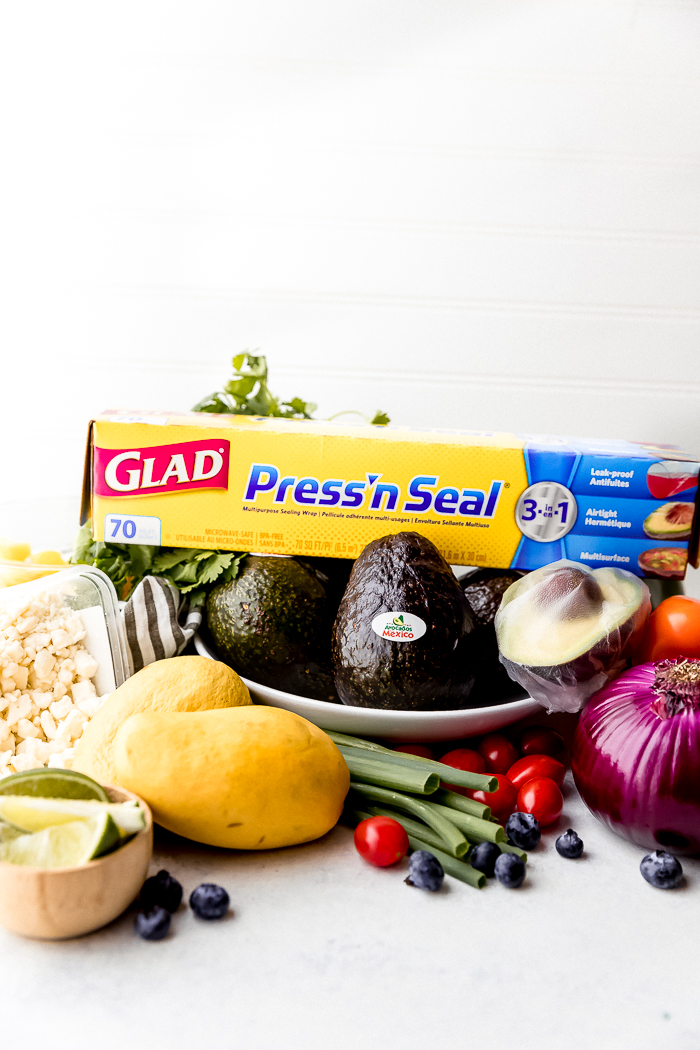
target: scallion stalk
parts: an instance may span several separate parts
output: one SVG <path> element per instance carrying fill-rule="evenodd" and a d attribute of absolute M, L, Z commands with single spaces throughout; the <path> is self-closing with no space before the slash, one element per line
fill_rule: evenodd
<path fill-rule="evenodd" d="M 387 761 L 402 765 L 414 766 L 418 763 L 424 768 L 436 773 L 443 781 L 473 790 L 496 791 L 499 783 L 495 777 L 457 769 L 434 760 L 401 752 L 396 752 L 369 741 L 332 731 L 325 731 L 341 750 L 352 748 L 356 750 L 374 753 Z"/>
<path fill-rule="evenodd" d="M 475 800 L 467 798 L 457 793 L 444 788 L 441 788 L 432 795 L 431 800 L 476 817 L 486 821 L 491 820 L 491 808 L 488 806 Z"/>
<path fill-rule="evenodd" d="M 462 812 L 458 810 L 431 802 L 425 804 L 433 811 L 449 820 L 468 835 L 474 841 L 489 841 L 499 844 L 505 840 L 505 832 L 503 827 Z"/>
<path fill-rule="evenodd" d="M 440 811 L 446 807 L 437 807 L 421 800 L 415 799 L 396 791 L 369 784 L 353 781 L 351 786 L 354 791 L 365 797 L 381 803 L 385 803 L 418 816 L 436 832 L 440 835 L 450 848 L 455 852 L 463 847 L 465 852 L 470 844 L 459 828 L 447 817 Z"/>
<path fill-rule="evenodd" d="M 408 834 L 412 834 L 421 838 L 433 847 L 451 852 L 451 849 L 441 837 L 429 827 L 415 820 L 396 810 L 381 806 L 366 806 L 366 815 L 371 816 L 385 816 L 393 818 L 404 827 Z M 468 843 L 458 847 L 454 852 L 455 859 L 460 859 L 464 857 L 470 848 Z M 365 815 L 361 819 L 366 819 Z"/>
<path fill-rule="evenodd" d="M 431 794 L 436 791 L 440 783 L 438 775 L 426 769 L 416 768 L 385 761 L 372 755 L 368 752 L 360 754 L 355 750 L 341 746 L 339 749 L 348 766 L 352 778 L 398 791 L 406 791 L 418 794 Z"/>
<path fill-rule="evenodd" d="M 440 849 L 432 846 L 424 840 L 409 833 L 409 842 L 413 850 L 426 850 L 434 855 L 441 865 L 446 873 L 467 884 L 474 888 L 481 889 L 486 885 L 486 876 L 466 863 L 451 856 Z"/>
<path fill-rule="evenodd" d="M 513 853 L 520 857 L 521 860 L 526 863 L 528 858 L 527 852 L 507 842 L 499 842 L 498 845 L 502 852 Z"/>

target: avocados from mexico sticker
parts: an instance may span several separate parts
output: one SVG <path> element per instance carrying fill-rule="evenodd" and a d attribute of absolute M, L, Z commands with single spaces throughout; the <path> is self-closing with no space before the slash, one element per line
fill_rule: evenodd
<path fill-rule="evenodd" d="M 371 625 L 372 629 L 379 637 L 398 642 L 408 642 L 420 638 L 426 633 L 427 627 L 425 622 L 416 615 L 398 611 L 379 613 L 372 621 Z"/>

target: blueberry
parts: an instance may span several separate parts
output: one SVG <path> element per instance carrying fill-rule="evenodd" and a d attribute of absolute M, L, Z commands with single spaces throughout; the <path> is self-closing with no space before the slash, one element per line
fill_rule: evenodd
<path fill-rule="evenodd" d="M 644 857 L 640 864 L 640 871 L 645 880 L 656 888 L 669 889 L 677 887 L 682 880 L 683 870 L 679 860 L 664 850 L 656 850 Z"/>
<path fill-rule="evenodd" d="M 569 828 L 556 839 L 555 846 L 557 851 L 562 857 L 570 859 L 576 859 L 580 858 L 583 852 L 584 846 L 583 842 L 578 835 L 573 829 Z"/>
<path fill-rule="evenodd" d="M 134 922 L 135 932 L 143 939 L 154 941 L 163 939 L 168 932 L 171 922 L 171 913 L 161 906 L 155 906 L 149 910 L 137 912 Z"/>
<path fill-rule="evenodd" d="M 525 864 L 517 854 L 507 853 L 503 853 L 496 859 L 495 866 L 495 876 L 506 888 L 517 888 L 522 885 L 525 875 Z"/>
<path fill-rule="evenodd" d="M 183 894 L 183 889 L 181 884 L 165 870 L 161 870 L 156 875 L 149 878 L 143 884 L 140 895 L 140 902 L 143 909 L 147 912 L 155 906 L 162 907 L 172 914 L 177 910 L 181 902 Z"/>
<path fill-rule="evenodd" d="M 481 872 L 488 878 L 494 877 L 494 868 L 497 858 L 501 855 L 501 851 L 498 845 L 487 841 L 479 844 L 472 849 L 470 856 L 470 860 L 472 867 Z"/>
<path fill-rule="evenodd" d="M 539 822 L 532 814 L 521 812 L 515 812 L 507 819 L 506 830 L 508 841 L 513 845 L 524 850 L 530 850 L 537 846 L 541 837 Z"/>
<path fill-rule="evenodd" d="M 223 887 L 210 883 L 203 883 L 193 890 L 189 898 L 189 902 L 192 909 L 199 918 L 207 920 L 221 919 L 227 913 L 230 903 L 229 895 Z"/>
<path fill-rule="evenodd" d="M 409 885 L 435 892 L 441 888 L 444 877 L 444 871 L 440 863 L 432 853 L 424 850 L 417 850 L 409 857 L 409 875 L 405 882 Z"/>

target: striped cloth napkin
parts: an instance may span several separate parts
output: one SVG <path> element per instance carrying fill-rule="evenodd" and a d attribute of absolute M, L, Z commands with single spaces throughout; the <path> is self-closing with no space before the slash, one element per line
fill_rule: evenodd
<path fill-rule="evenodd" d="M 183 597 L 178 589 L 167 581 L 159 577 L 147 576 L 137 586 L 123 608 L 123 622 L 131 674 L 156 661 L 175 656 L 181 652 L 201 625 L 202 617 L 202 607 L 189 608 L 188 597 Z"/>

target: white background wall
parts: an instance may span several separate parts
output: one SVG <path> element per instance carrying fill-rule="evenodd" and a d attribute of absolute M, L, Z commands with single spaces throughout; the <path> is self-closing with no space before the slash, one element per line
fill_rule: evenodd
<path fill-rule="evenodd" d="M 676 441 L 699 451 L 700 367 L 700 4 L 695 0 L 352 0 L 226 0 L 24 3 L 5 4 L 1 32 L 3 263 L 0 531 L 66 544 L 73 533 L 87 421 L 104 407 L 187 408 L 226 379 L 232 354 L 259 346 L 270 361 L 274 391 L 319 402 L 320 416 L 345 408 L 386 409 L 397 422 Z"/>

